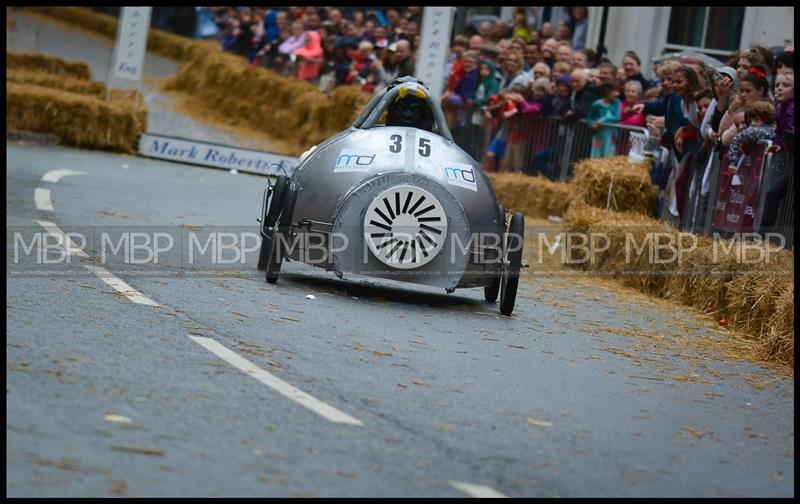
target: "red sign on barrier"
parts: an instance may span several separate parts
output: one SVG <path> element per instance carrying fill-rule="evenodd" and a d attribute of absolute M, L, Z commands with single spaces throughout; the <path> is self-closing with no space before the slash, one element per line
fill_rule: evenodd
<path fill-rule="evenodd" d="M 743 155 L 738 171 L 735 175 L 729 173 L 727 169 L 729 164 L 727 148 L 722 159 L 721 166 L 723 171 L 720 178 L 720 194 L 715 210 L 714 227 L 719 230 L 734 233 L 749 233 L 754 231 L 755 211 L 758 205 L 759 188 L 766 148 L 762 143 L 743 148 Z"/>

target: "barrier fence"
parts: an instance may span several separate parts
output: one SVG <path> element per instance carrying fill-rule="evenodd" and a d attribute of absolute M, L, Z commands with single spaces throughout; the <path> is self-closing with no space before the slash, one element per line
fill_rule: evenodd
<path fill-rule="evenodd" d="M 595 130 L 584 120 L 568 122 L 562 118 L 522 116 L 518 114 L 505 120 L 483 119 L 481 123 L 452 127 L 453 136 L 456 143 L 475 159 L 480 161 L 487 171 L 506 171 L 523 173 L 529 175 L 543 175 L 555 181 L 567 181 L 572 177 L 574 162 L 593 156 L 593 145 L 606 156 L 630 155 L 633 161 L 644 160 L 645 149 L 650 138 L 646 128 L 614 124 L 600 123 L 601 129 Z"/>
<path fill-rule="evenodd" d="M 729 237 L 742 233 L 778 233 L 784 237 L 786 249 L 793 249 L 794 187 L 794 148 L 774 154 L 766 152 L 771 142 L 762 141 L 755 145 L 744 146 L 742 159 L 737 174 L 728 173 L 728 148 L 700 150 L 685 161 L 683 174 L 676 179 L 677 193 L 680 197 L 679 218 L 673 218 L 667 209 L 667 201 L 662 205 L 661 218 L 671 221 L 683 231 Z M 505 171 L 545 176 L 554 181 L 567 181 L 573 176 L 573 163 L 588 158 L 627 155 L 632 163 L 659 157 L 661 149 L 657 138 L 650 136 L 647 128 L 603 123 L 597 131 L 584 120 L 570 122 L 558 117 L 528 116 L 519 114 L 507 119 L 483 119 L 464 126 L 454 125 L 452 129 L 455 142 L 489 171 Z"/>
<path fill-rule="evenodd" d="M 730 237 L 740 233 L 777 233 L 784 237 L 786 249 L 793 249 L 794 187 L 794 155 L 793 150 L 785 150 L 776 154 L 766 152 L 770 145 L 770 141 L 761 141 L 757 144 L 743 147 L 743 157 L 736 174 L 728 173 L 728 148 L 698 155 L 688 163 L 685 169 L 689 170 L 689 182 L 680 216 L 680 228 L 685 231 Z"/>

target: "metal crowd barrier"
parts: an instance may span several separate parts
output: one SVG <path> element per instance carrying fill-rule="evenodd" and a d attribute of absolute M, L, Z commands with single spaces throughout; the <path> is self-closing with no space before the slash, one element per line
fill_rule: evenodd
<path fill-rule="evenodd" d="M 572 177 L 574 162 L 591 157 L 592 141 L 595 130 L 584 120 L 570 122 L 558 117 L 529 116 L 518 114 L 508 119 L 484 119 L 480 126 L 471 125 L 453 128 L 454 141 L 474 158 L 482 163 L 486 162 L 490 143 L 501 133 L 505 134 L 506 144 L 502 158 L 491 170 L 517 172 L 529 175 L 544 175 L 552 180 L 566 181 Z M 604 129 L 613 129 L 615 133 L 610 155 L 630 155 L 637 161 L 644 159 L 644 150 L 650 135 L 646 128 L 615 124 L 601 123 Z"/>
<path fill-rule="evenodd" d="M 794 156 L 793 149 L 790 151 L 784 150 L 778 153 L 768 155 L 763 172 L 756 216 L 757 229 L 764 232 L 774 232 L 782 234 L 786 241 L 786 249 L 793 249 L 794 188 Z M 766 214 L 767 205 L 777 205 L 776 219 L 772 225 L 768 225 L 762 221 Z M 784 197 L 780 198 L 782 192 Z"/>
<path fill-rule="evenodd" d="M 775 154 L 766 153 L 770 141 L 761 141 L 756 145 L 743 148 L 744 159 L 735 177 L 727 173 L 728 161 L 728 152 L 726 147 L 721 152 L 714 150 L 710 153 L 711 159 L 706 156 L 699 156 L 685 169 L 690 169 L 689 180 L 681 213 L 680 224 L 681 230 L 715 236 L 731 237 L 739 233 L 779 233 L 784 237 L 786 249 L 793 249 L 794 189 L 793 151 L 785 151 Z M 774 224 L 763 222 L 769 206 L 773 207 Z M 708 192 L 702 195 L 703 177 L 707 177 Z"/>

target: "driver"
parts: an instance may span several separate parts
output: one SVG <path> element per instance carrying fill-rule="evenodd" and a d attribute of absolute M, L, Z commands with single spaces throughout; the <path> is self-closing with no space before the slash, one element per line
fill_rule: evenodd
<path fill-rule="evenodd" d="M 402 86 L 394 100 L 389 104 L 387 114 L 387 126 L 399 126 L 414 127 L 428 131 L 433 133 L 434 118 L 426 99 L 427 96 L 424 89 L 420 86 L 412 84 L 401 84 Z"/>

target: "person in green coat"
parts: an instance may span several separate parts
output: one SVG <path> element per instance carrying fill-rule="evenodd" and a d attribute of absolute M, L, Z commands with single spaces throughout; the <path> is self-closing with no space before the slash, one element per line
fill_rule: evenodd
<path fill-rule="evenodd" d="M 603 126 L 599 123 L 616 123 L 620 121 L 621 104 L 618 98 L 619 94 L 616 81 L 605 81 L 599 87 L 602 98 L 594 101 L 586 120 L 595 131 L 592 138 L 591 158 L 598 158 L 614 156 L 616 152 L 617 129 Z"/>
<path fill-rule="evenodd" d="M 481 61 L 479 68 L 479 83 L 472 97 L 473 103 L 473 107 L 472 124 L 477 125 L 482 124 L 483 118 L 483 113 L 481 108 L 486 105 L 490 97 L 497 93 L 500 84 L 496 77 L 496 65 L 489 59 Z"/>
<path fill-rule="evenodd" d="M 490 60 L 487 59 L 480 62 L 479 69 L 479 82 L 471 98 L 473 110 L 469 128 L 469 143 L 474 147 L 468 151 L 473 158 L 480 159 L 483 153 L 479 151 L 483 148 L 484 125 L 488 120 L 484 114 L 485 107 L 491 97 L 497 93 L 499 89 L 499 81 L 496 77 L 497 69 L 495 64 Z"/>

